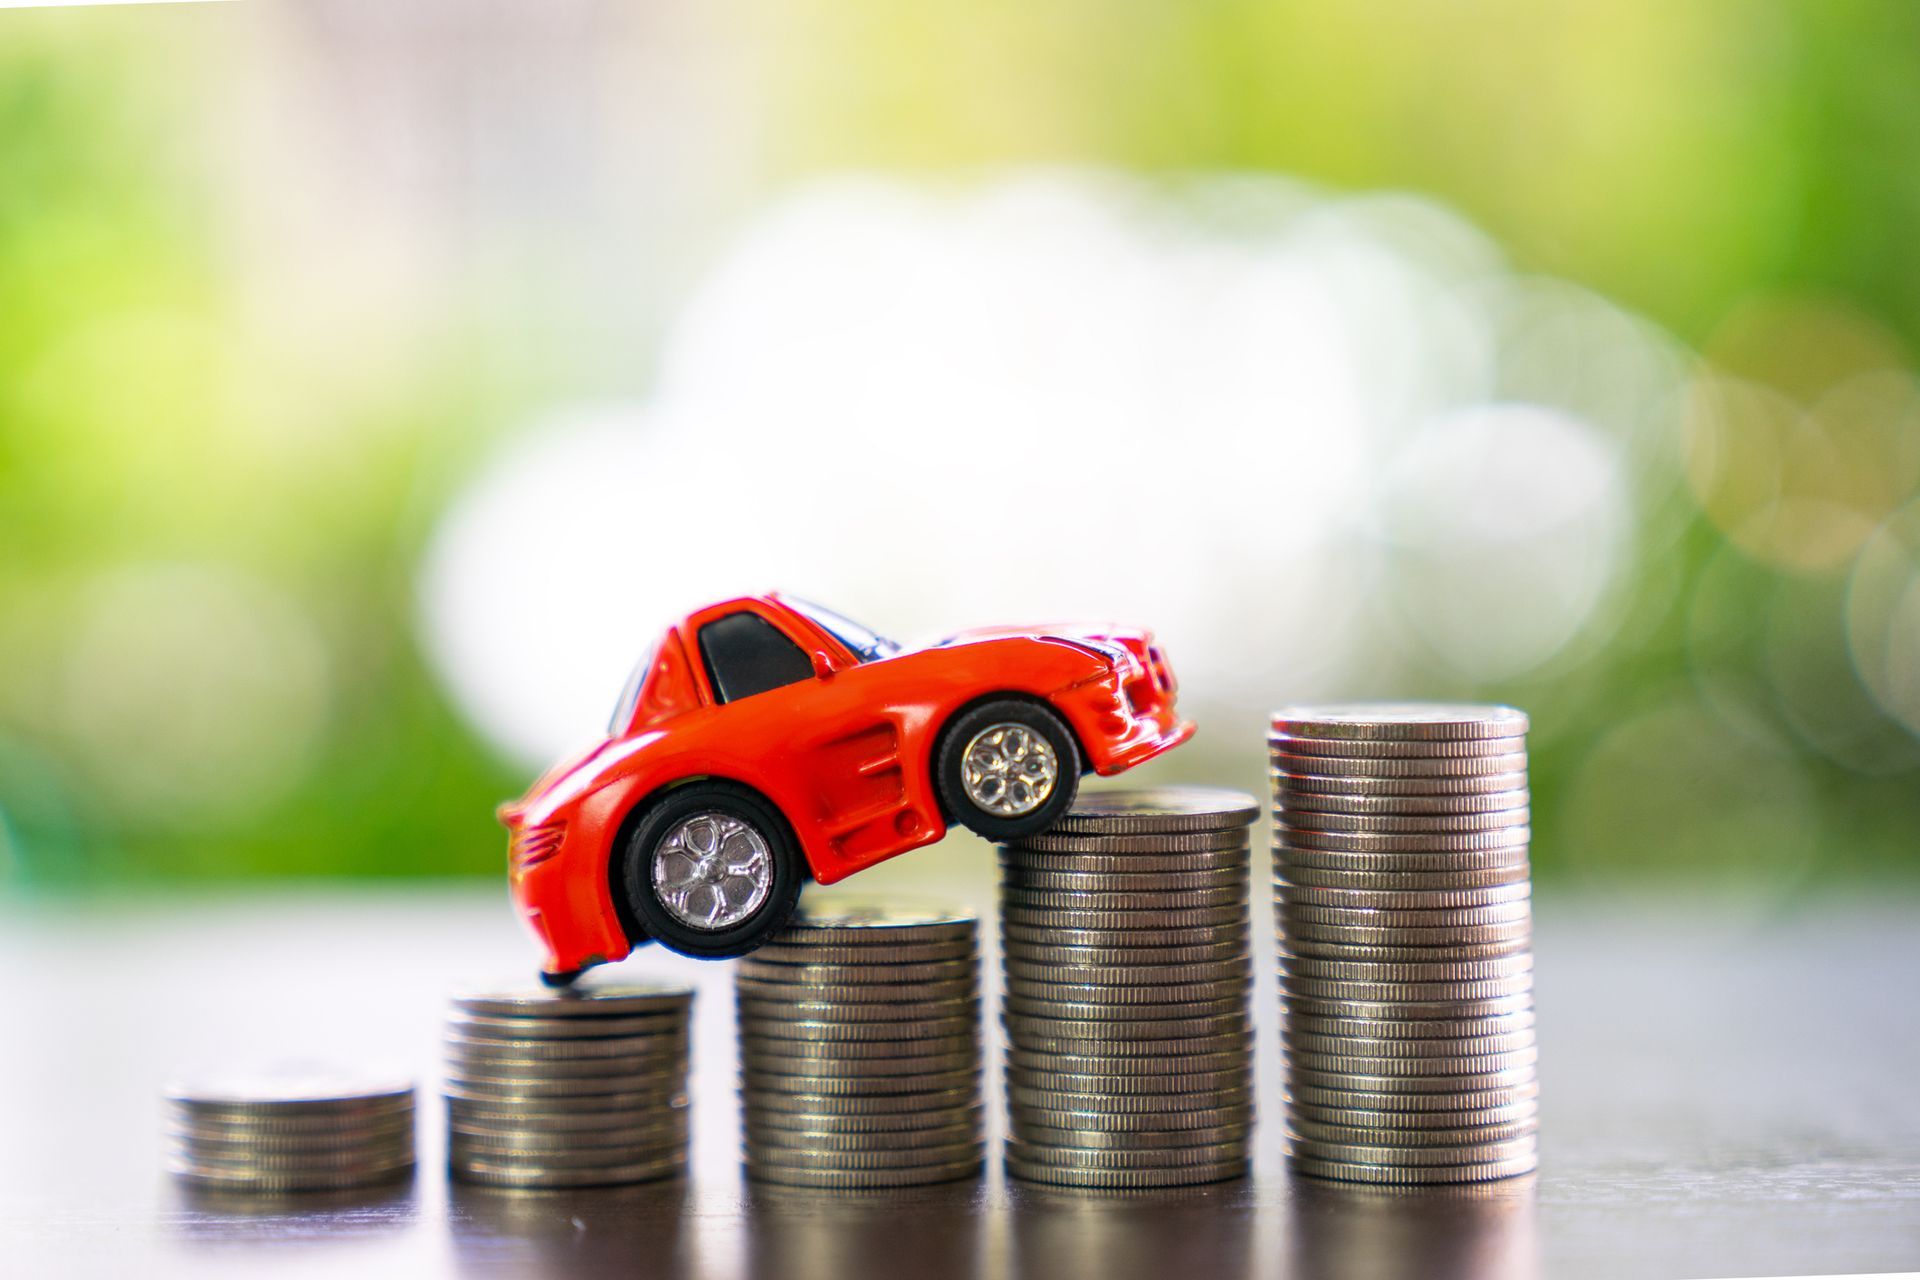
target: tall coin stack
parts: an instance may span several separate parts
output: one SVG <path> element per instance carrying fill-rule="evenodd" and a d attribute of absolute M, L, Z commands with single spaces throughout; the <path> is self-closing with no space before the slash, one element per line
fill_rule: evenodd
<path fill-rule="evenodd" d="M 1164 1187 L 1224 1180 L 1246 1173 L 1253 1114 L 1249 926 L 1249 824 L 1258 816 L 1258 801 L 1243 793 L 1206 788 L 1171 787 L 1085 793 L 1050 831 L 1002 847 L 1003 1018 L 1007 1035 L 1008 1171 L 1023 1180 L 1084 1187 Z"/>
<path fill-rule="evenodd" d="M 742 1073 L 744 1152 L 748 1175 L 756 1181 L 824 1188 L 902 1187 L 971 1177 L 980 1170 L 984 1152 L 981 1106 L 977 918 L 965 913 L 809 897 L 782 933 L 738 964 L 735 986 Z"/>
<path fill-rule="evenodd" d="M 390 1182 L 406 1176 L 415 1165 L 415 1106 L 413 1082 L 301 1068 L 183 1082 L 167 1089 L 172 1172 L 183 1181 L 207 1189 L 260 1193 L 354 1189 Z"/>
<path fill-rule="evenodd" d="M 1416 1184 L 1473 1182 L 1521 1174 L 1535 1168 L 1537 1098 L 1532 983 L 1526 716 L 1506 706 L 1378 705 L 1285 708 L 1273 715 L 1270 736 L 1275 827 L 1274 867 L 1291 1163 L 1302 1173 L 1349 1181 Z"/>
<path fill-rule="evenodd" d="M 508 1187 L 549 1188 L 626 1184 L 667 1176 L 685 1167 L 687 1142 L 688 1029 L 693 991 L 684 985 L 629 983 L 577 986 L 564 992 L 532 987 L 455 996 L 446 1031 L 449 1171 L 458 1181 Z"/>

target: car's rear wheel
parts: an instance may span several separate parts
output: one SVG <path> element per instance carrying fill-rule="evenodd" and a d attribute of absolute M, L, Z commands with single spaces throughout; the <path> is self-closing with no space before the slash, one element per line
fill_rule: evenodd
<path fill-rule="evenodd" d="M 647 935 L 673 951 L 696 957 L 722 958 L 751 952 L 781 928 L 792 915 L 804 878 L 803 860 L 787 822 L 771 804 L 751 789 L 723 781 L 703 781 L 677 788 L 653 804 L 630 830 L 622 867 L 628 907 Z"/>
<path fill-rule="evenodd" d="M 1073 803 L 1081 770 L 1079 750 L 1071 732 L 1058 715 L 1042 704 L 1009 697 L 982 703 L 956 716 L 943 735 L 935 764 L 935 776 L 942 803 L 955 819 L 990 840 L 1011 840 L 1033 835 L 1053 825 Z"/>

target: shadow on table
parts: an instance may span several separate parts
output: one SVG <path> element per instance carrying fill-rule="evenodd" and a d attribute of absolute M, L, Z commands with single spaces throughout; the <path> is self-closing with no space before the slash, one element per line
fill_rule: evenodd
<path fill-rule="evenodd" d="M 1457 1187 L 1382 1187 L 1337 1183 L 1302 1177 L 1291 1178 L 1288 1273 L 1295 1276 L 1419 1277 L 1423 1280 L 1532 1280 L 1542 1274 L 1534 1225 L 1535 1178 L 1531 1176 Z"/>
<path fill-rule="evenodd" d="M 1255 1274 L 1253 1184 L 1241 1180 L 1182 1189 L 1116 1191 L 1058 1188 L 1009 1182 L 1013 1275 L 1034 1280 L 1110 1280 L 1130 1276 L 1151 1276 L 1177 1280 L 1231 1280 Z"/>
<path fill-rule="evenodd" d="M 924 1187 L 866 1191 L 830 1191 L 750 1183 L 746 1192 L 748 1274 L 759 1280 L 862 1280 L 867 1277 L 907 1276 L 914 1280 L 971 1280 L 981 1274 L 985 1232 L 984 1181 L 976 1178 Z"/>
<path fill-rule="evenodd" d="M 333 1192 L 310 1191 L 268 1194 L 221 1191 L 170 1183 L 164 1225 L 169 1236 L 189 1248 L 224 1248 L 307 1249 L 344 1239 L 364 1239 L 400 1231 L 416 1223 L 421 1215 L 417 1189 L 412 1177 L 374 1187 Z"/>
<path fill-rule="evenodd" d="M 633 1278 L 692 1276 L 697 1273 L 683 1228 L 689 1194 L 685 1176 L 630 1186 L 544 1191 L 449 1184 L 448 1221 L 458 1268 L 464 1274 L 581 1278 L 607 1274 Z"/>

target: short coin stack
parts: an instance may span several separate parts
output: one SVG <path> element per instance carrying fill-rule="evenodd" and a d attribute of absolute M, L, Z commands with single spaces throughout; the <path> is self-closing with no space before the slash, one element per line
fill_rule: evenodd
<path fill-rule="evenodd" d="M 299 1068 L 182 1082 L 167 1089 L 172 1172 L 184 1182 L 209 1189 L 262 1193 L 353 1189 L 396 1181 L 415 1166 L 415 1109 L 413 1084 L 408 1080 L 346 1075 L 326 1070 Z"/>
<path fill-rule="evenodd" d="M 693 991 L 679 984 L 623 982 L 554 991 L 536 987 L 470 993 L 455 997 L 446 1032 L 449 1172 L 459 1181 L 507 1187 L 550 1188 L 627 1184 L 667 1176 L 685 1167 L 687 1140 L 688 1028 Z"/>
<path fill-rule="evenodd" d="M 1288 1094 L 1289 1153 L 1295 1170 L 1327 1178 L 1376 1183 L 1465 1183 L 1521 1174 L 1535 1168 L 1537 1095 L 1532 988 L 1526 716 L 1505 706 L 1380 705 L 1287 708 L 1273 714 L 1270 736 L 1275 825 L 1274 866 Z"/>
<path fill-rule="evenodd" d="M 744 1152 L 748 1175 L 759 1182 L 841 1189 L 911 1186 L 970 1177 L 980 1170 L 984 1152 L 981 1106 L 977 918 L 965 913 L 821 897 L 805 899 L 786 929 L 738 965 L 735 982 L 742 1074 Z"/>
<path fill-rule="evenodd" d="M 1084 1187 L 1166 1187 L 1223 1180 L 1245 1174 L 1253 1115 L 1249 927 L 1249 824 L 1258 816 L 1258 801 L 1243 793 L 1206 788 L 1172 787 L 1085 793 L 1050 831 L 1002 848 L 1003 1017 L 1007 1035 L 1008 1171 L 1023 1180 Z"/>

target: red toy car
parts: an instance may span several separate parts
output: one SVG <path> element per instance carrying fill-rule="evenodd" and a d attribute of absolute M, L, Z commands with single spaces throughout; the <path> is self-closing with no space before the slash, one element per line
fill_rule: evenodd
<path fill-rule="evenodd" d="M 713 604 L 668 629 L 638 665 L 601 745 L 552 771 L 500 815 L 510 831 L 510 879 L 516 902 L 547 954 L 545 977 L 557 985 L 650 939 L 683 954 L 721 958 L 751 951 L 785 923 L 808 876 L 824 884 L 940 838 L 954 821 L 996 841 L 1030 835 L 1051 826 L 1072 802 L 1081 773 L 1116 774 L 1186 741 L 1194 726 L 1176 716 L 1174 675 L 1147 631 L 1096 627 L 1002 628 L 968 631 L 909 651 L 840 616 L 791 597 L 771 594 Z"/>

